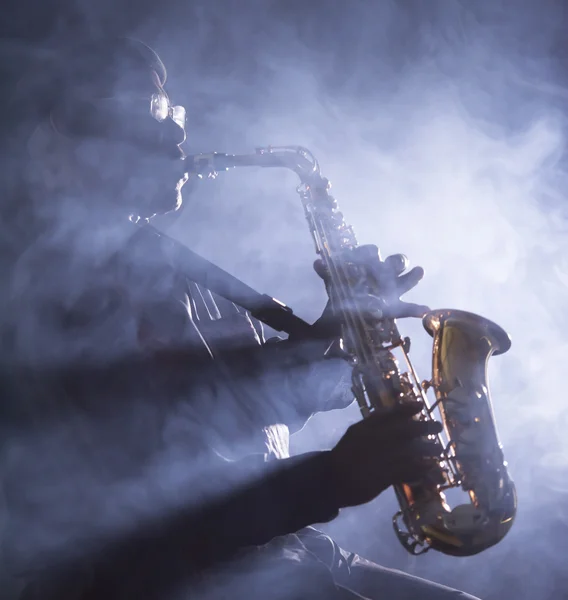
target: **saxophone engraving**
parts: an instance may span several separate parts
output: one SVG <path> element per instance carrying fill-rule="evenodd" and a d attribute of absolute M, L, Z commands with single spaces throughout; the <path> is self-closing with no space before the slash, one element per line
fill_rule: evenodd
<path fill-rule="evenodd" d="M 254 154 L 232 155 L 214 153 L 189 156 L 185 160 L 187 173 L 202 177 L 215 177 L 219 172 L 238 167 L 281 167 L 293 170 L 301 180 L 297 189 L 317 252 L 329 274 L 328 295 L 342 322 L 342 351 L 352 367 L 352 389 L 363 417 L 408 401 L 420 401 L 424 407 L 416 418 L 423 420 L 438 418 L 443 423 L 444 431 L 435 438 L 440 448 L 437 476 L 414 483 L 393 486 L 401 510 L 393 517 L 394 531 L 407 552 L 418 555 L 432 548 L 447 555 L 466 556 L 478 553 L 498 543 L 511 528 L 516 512 L 516 490 L 508 471 L 497 432 L 487 378 L 487 366 L 490 356 L 505 353 L 510 347 L 510 339 L 502 328 L 485 318 L 464 311 L 445 309 L 432 311 L 423 318 L 423 325 L 433 339 L 432 378 L 421 383 L 409 357 L 410 339 L 401 337 L 395 319 L 381 317 L 385 306 L 384 282 L 380 276 L 373 276 L 349 257 L 358 244 L 352 227 L 347 225 L 330 190 L 329 181 L 321 175 L 318 162 L 309 151 L 300 146 L 258 148 Z M 466 501 L 451 508 L 447 498 L 448 490 L 460 490 Z M 434 402 L 429 401 L 427 390 L 433 391 Z M 406 368 L 401 368 L 398 354 Z"/>

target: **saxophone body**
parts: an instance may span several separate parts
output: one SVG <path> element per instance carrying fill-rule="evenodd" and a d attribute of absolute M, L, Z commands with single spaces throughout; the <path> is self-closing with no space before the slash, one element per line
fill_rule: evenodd
<path fill-rule="evenodd" d="M 394 531 L 407 552 L 418 555 L 432 548 L 447 555 L 467 556 L 476 554 L 498 543 L 511 528 L 516 512 L 516 490 L 508 471 L 497 431 L 488 384 L 487 369 L 489 357 L 507 352 L 511 340 L 502 328 L 485 318 L 464 311 L 445 309 L 432 311 L 423 318 L 423 325 L 433 340 L 432 377 L 421 383 L 409 357 L 410 339 L 401 337 L 395 319 L 381 317 L 385 308 L 385 278 L 370 273 L 349 256 L 358 245 L 352 228 L 346 223 L 330 190 L 329 180 L 321 176 L 318 163 L 309 151 L 300 147 L 267 147 L 248 155 L 205 154 L 186 157 L 187 173 L 202 177 L 215 177 L 221 171 L 237 167 L 281 167 L 293 170 L 300 178 L 298 190 L 317 253 L 329 274 L 327 289 L 330 300 L 342 323 L 341 351 L 352 367 L 352 390 L 364 418 L 377 411 L 387 411 L 398 404 L 410 401 L 420 401 L 424 409 L 415 417 L 421 420 L 436 419 L 442 422 L 444 429 L 435 439 L 440 446 L 437 474 L 429 480 L 393 486 L 400 508 L 393 518 Z M 459 491 L 464 500 L 452 507 L 448 501 L 450 490 Z M 435 397 L 430 403 L 428 392 Z"/>

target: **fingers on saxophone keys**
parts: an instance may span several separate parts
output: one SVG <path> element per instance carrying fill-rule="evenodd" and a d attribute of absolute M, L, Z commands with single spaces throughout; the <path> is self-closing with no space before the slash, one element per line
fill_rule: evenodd
<path fill-rule="evenodd" d="M 408 441 L 423 437 L 438 435 L 442 430 L 442 426 L 439 422 L 431 420 L 426 420 L 422 421 L 408 421 L 394 424 L 390 433 L 391 435 L 396 437 L 401 440 Z M 424 441 L 425 445 L 430 442 Z M 430 446 L 424 446 L 425 448 Z"/>
<path fill-rule="evenodd" d="M 378 411 L 374 413 L 369 417 L 360 422 L 360 427 L 367 429 L 371 432 L 377 430 L 381 430 L 382 436 L 403 441 L 409 441 L 416 438 L 425 437 L 432 435 L 436 435 L 442 431 L 442 427 L 441 423 L 430 419 L 426 420 L 413 420 L 412 418 L 420 412 L 424 406 L 422 402 L 407 402 L 386 411 Z"/>
<path fill-rule="evenodd" d="M 399 453 L 396 458 L 398 482 L 410 483 L 427 481 L 435 485 L 440 485 L 444 484 L 446 480 L 443 469 L 440 464 L 441 456 L 441 446 L 433 441 L 418 440 L 414 440 L 410 447 Z"/>
<path fill-rule="evenodd" d="M 402 404 L 398 404 L 391 408 L 374 412 L 367 420 L 371 421 L 375 421 L 389 425 L 398 421 L 406 421 L 415 415 L 416 415 L 424 408 L 424 404 L 419 401 L 409 401 Z"/>
<path fill-rule="evenodd" d="M 444 473 L 436 460 L 411 460 L 400 465 L 396 473 L 396 479 L 395 483 L 419 484 L 426 481 L 434 485 L 443 485 L 446 481 Z"/>
<path fill-rule="evenodd" d="M 411 269 L 408 273 L 402 274 L 401 275 L 402 271 L 396 274 L 400 275 L 397 280 L 397 290 L 400 296 L 412 289 L 423 279 L 424 275 L 424 269 L 418 266 Z"/>
<path fill-rule="evenodd" d="M 388 318 L 404 318 L 411 317 L 420 318 L 430 311 L 429 307 L 425 305 L 421 305 L 413 303 L 408 303 L 400 301 L 395 307 L 385 311 L 385 316 Z"/>
<path fill-rule="evenodd" d="M 413 440 L 411 444 L 410 456 L 418 460 L 424 460 L 435 461 L 441 457 L 443 452 L 443 448 L 437 441 L 429 439 L 420 439 L 416 440 Z"/>
<path fill-rule="evenodd" d="M 325 262 L 321 259 L 318 259 L 313 263 L 313 267 L 318 276 L 326 282 L 329 282 L 330 278 L 330 268 L 323 263 Z M 331 266 L 331 269 L 341 273 L 344 276 L 350 276 L 351 272 L 348 267 L 351 263 L 348 261 L 334 260 Z"/>

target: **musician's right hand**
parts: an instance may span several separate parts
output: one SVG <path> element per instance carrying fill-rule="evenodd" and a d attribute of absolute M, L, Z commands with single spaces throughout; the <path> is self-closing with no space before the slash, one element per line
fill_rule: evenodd
<path fill-rule="evenodd" d="M 385 414 L 374 414 L 351 426 L 338 443 L 329 453 L 328 458 L 333 493 L 338 508 L 361 505 L 370 501 L 392 485 L 417 481 L 436 469 L 436 459 L 440 454 L 440 446 L 426 436 L 438 434 L 442 429 L 442 425 L 435 421 L 418 421 L 411 419 L 421 410 L 421 403 L 417 402 L 399 406 Z"/>

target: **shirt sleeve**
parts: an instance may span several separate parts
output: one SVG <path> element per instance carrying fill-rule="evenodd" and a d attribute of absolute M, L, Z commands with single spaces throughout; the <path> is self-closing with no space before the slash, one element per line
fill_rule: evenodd
<path fill-rule="evenodd" d="M 81 543 L 73 544 L 73 550 L 82 553 L 73 564 L 64 564 L 61 577 L 72 576 L 85 565 L 95 564 L 97 573 L 112 587 L 114 578 L 120 579 L 130 568 L 137 572 L 156 571 L 158 563 L 165 574 L 176 565 L 183 565 L 180 571 L 175 570 L 168 578 L 172 580 L 194 570 L 205 569 L 230 558 L 248 546 L 261 545 L 278 536 L 294 532 L 308 525 L 331 521 L 338 513 L 330 471 L 328 451 L 276 461 L 242 477 L 229 471 L 242 468 L 237 463 L 226 463 L 227 476 L 250 483 L 227 486 L 227 494 L 209 498 L 197 506 L 192 497 L 188 498 L 189 508 L 170 511 L 161 519 L 151 523 L 144 517 L 137 528 L 119 539 L 107 540 L 94 556 L 86 555 Z M 93 415 L 94 427 L 100 422 L 106 424 L 108 415 L 125 415 L 128 422 L 140 412 L 137 397 L 154 396 L 153 390 L 148 388 L 148 380 L 162 393 L 162 398 L 188 395 L 200 381 L 210 382 L 213 374 L 207 370 L 216 363 L 199 352 L 189 370 L 187 350 L 167 351 L 151 350 L 157 355 L 139 355 L 140 362 L 132 361 L 122 364 L 77 365 L 77 372 L 68 373 L 66 388 L 69 394 L 75 390 L 84 401 L 80 408 Z M 62 397 L 56 409 L 44 415 L 43 426 L 47 426 L 51 417 L 59 422 L 67 413 L 75 414 L 69 395 Z M 18 379 L 45 388 L 44 378 L 27 377 L 25 371 Z M 112 487 L 104 500 L 103 507 L 112 505 Z M 147 446 L 148 438 L 144 432 L 136 436 Z M 286 402 L 274 403 L 282 412 L 286 407 Z M 68 451 L 65 455 L 73 465 L 74 453 Z M 161 403 L 151 402 L 148 406 L 161 410 Z M 96 401 L 104 396 L 108 402 L 103 407 Z M 96 522 L 98 508 L 87 520 Z M 64 464 L 54 471 L 63 476 Z M 111 449 L 104 447 L 104 455 L 112 456 Z M 260 398 L 260 407 L 272 404 Z M 73 479 L 73 472 L 65 471 L 64 476 Z M 54 461 L 58 453 L 50 446 Z M 18 420 L 26 418 L 18 413 L 13 418 Z M 61 374 L 58 369 L 54 375 L 58 381 Z M 42 555 L 37 557 L 38 564 L 44 561 Z M 112 598 L 101 592 L 97 597 Z M 43 458 L 37 461 L 39 467 L 45 462 Z M 36 555 L 29 559 L 36 565 Z M 67 437 L 61 440 L 64 450 Z M 82 430 L 69 433 L 78 436 Z M 46 559 L 57 559 L 51 554 Z"/>
<path fill-rule="evenodd" d="M 190 554 L 196 549 L 200 554 L 196 562 L 206 566 L 227 558 L 243 547 L 261 545 L 276 537 L 295 532 L 309 525 L 332 521 L 339 513 L 334 493 L 329 451 L 304 454 L 275 462 L 269 467 L 270 471 L 234 492 L 231 496 L 213 503 L 199 516 L 199 525 L 195 526 L 194 516 L 188 519 L 188 535 L 184 543 L 189 542 Z"/>
<path fill-rule="evenodd" d="M 339 513 L 334 498 L 328 452 L 317 452 L 279 461 L 271 470 L 251 483 L 200 508 L 192 507 L 167 516 L 150 524 L 143 524 L 129 535 L 100 547 L 97 555 L 81 557 L 76 563 L 64 565 L 61 569 L 51 571 L 49 579 L 56 589 L 67 589 L 84 569 L 85 564 L 92 565 L 88 591 L 79 597 L 69 595 L 69 600 L 86 600 L 103 597 L 109 600 L 117 599 L 130 578 L 134 578 L 137 588 L 144 588 L 144 600 L 157 600 L 168 596 L 168 591 L 190 583 L 194 576 L 199 576 L 229 560 L 236 557 L 247 547 L 261 545 L 276 537 L 295 532 L 311 524 L 331 521 Z M 58 600 L 67 600 L 67 595 L 57 595 Z"/>

